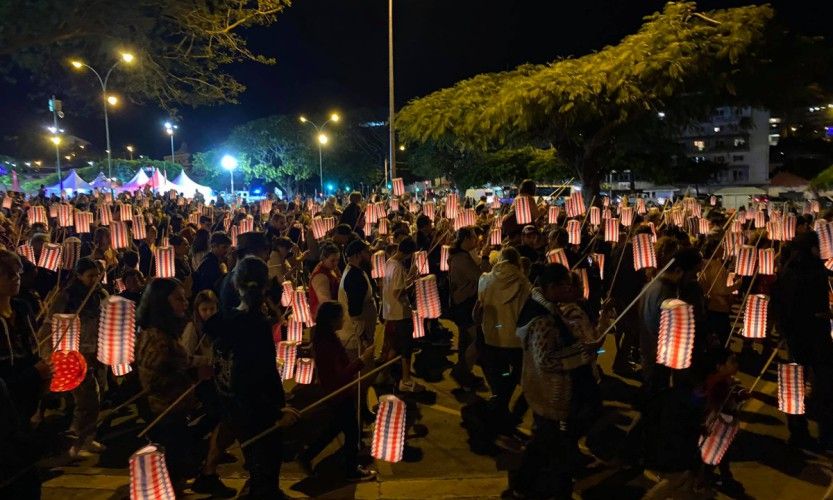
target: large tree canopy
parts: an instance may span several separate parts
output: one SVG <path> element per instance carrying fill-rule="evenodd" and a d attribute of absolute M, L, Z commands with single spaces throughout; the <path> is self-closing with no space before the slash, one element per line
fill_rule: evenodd
<path fill-rule="evenodd" d="M 0 3 L 0 59 L 26 71 L 43 84 L 65 76 L 69 58 L 82 58 L 94 67 L 107 67 L 115 61 L 119 50 L 130 51 L 137 56 L 135 67 L 113 75 L 120 87 L 138 102 L 152 102 L 167 108 L 180 104 L 195 106 L 220 102 L 234 102 L 245 87 L 227 72 L 227 64 L 239 61 L 254 61 L 266 64 L 275 63 L 272 59 L 253 53 L 240 33 L 242 29 L 271 24 L 289 4 L 291 0 L 84 0 L 62 1 L 34 0 L 6 0 Z"/>
<path fill-rule="evenodd" d="M 486 152 L 525 145 L 554 147 L 563 161 L 571 166 L 589 190 L 598 191 L 601 180 L 622 148 L 616 141 L 633 134 L 632 128 L 664 111 L 664 127 L 679 127 L 696 118 L 703 117 L 717 104 L 764 104 L 776 83 L 765 78 L 784 72 L 785 66 L 774 68 L 772 43 L 775 38 L 783 45 L 785 36 L 772 28 L 773 10 L 768 6 L 752 6 L 698 13 L 694 2 L 668 3 L 662 13 L 651 14 L 638 32 L 623 39 L 619 44 L 582 57 L 562 59 L 543 65 L 523 65 L 512 71 L 480 75 L 411 102 L 398 114 L 396 126 L 405 141 L 420 143 L 430 141 L 452 145 L 462 151 Z M 793 80 L 791 89 L 777 89 L 781 96 L 793 90 L 799 82 Z"/>

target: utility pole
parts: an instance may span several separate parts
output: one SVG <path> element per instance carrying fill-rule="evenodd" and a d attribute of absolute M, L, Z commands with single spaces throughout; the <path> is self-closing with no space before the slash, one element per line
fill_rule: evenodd
<path fill-rule="evenodd" d="M 393 32 L 393 0 L 388 0 L 388 58 L 389 70 L 388 74 L 389 86 L 389 155 L 391 179 L 396 177 L 395 141 L 394 114 L 395 116 L 394 101 L 394 64 L 393 49 L 394 45 Z"/>
<path fill-rule="evenodd" d="M 58 119 L 59 115 L 63 119 L 62 101 L 56 99 L 54 95 L 53 95 L 49 102 L 49 108 L 53 115 L 54 136 L 59 137 Z M 59 180 L 59 191 L 63 192 L 63 181 L 61 172 L 60 153 L 59 148 L 60 140 L 55 141 L 56 159 L 56 169 Z"/>

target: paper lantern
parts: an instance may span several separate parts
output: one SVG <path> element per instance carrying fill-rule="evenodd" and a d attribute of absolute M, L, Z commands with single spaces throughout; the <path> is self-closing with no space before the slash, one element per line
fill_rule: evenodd
<path fill-rule="evenodd" d="M 612 212 L 609 208 L 605 208 L 601 213 L 601 220 L 608 220 L 612 218 Z"/>
<path fill-rule="evenodd" d="M 303 330 L 304 326 L 303 322 L 295 319 L 294 316 L 290 316 L 287 323 L 287 341 L 292 342 L 299 342 L 299 343 L 303 341 Z"/>
<path fill-rule="evenodd" d="M 642 233 L 634 235 L 633 240 L 633 264 L 636 271 L 646 268 L 657 268 L 657 261 L 651 235 Z"/>
<path fill-rule="evenodd" d="M 450 245 L 441 245 L 440 262 L 440 271 L 449 271 L 449 266 L 448 262 L 450 251 Z"/>
<path fill-rule="evenodd" d="M 147 236 L 146 230 L 146 226 L 144 218 L 141 214 L 136 214 L 132 222 L 132 231 L 134 239 L 139 240 L 144 240 Z"/>
<path fill-rule="evenodd" d="M 109 206 L 105 204 L 99 208 L 99 221 L 102 226 L 109 226 L 112 221 L 112 216 L 111 211 Z"/>
<path fill-rule="evenodd" d="M 605 255 L 601 253 L 591 253 L 591 259 L 598 268 L 600 275 L 600 279 L 604 280 L 604 271 Z"/>
<path fill-rule="evenodd" d="M 90 226 L 92 222 L 93 218 L 92 212 L 86 212 L 76 211 L 74 215 L 74 223 L 76 232 L 80 234 L 90 233 Z"/>
<path fill-rule="evenodd" d="M 418 274 L 423 276 L 429 274 L 428 257 L 426 251 L 421 250 L 414 252 L 413 257 L 414 266 L 417 270 Z"/>
<path fill-rule="evenodd" d="M 459 201 L 456 194 L 450 194 L 446 196 L 445 213 L 445 217 L 449 219 L 453 219 L 457 217 Z"/>
<path fill-rule="evenodd" d="M 416 305 L 418 314 L 424 318 L 439 318 L 441 313 L 441 307 L 439 295 L 435 275 L 430 275 L 417 279 L 415 283 Z"/>
<path fill-rule="evenodd" d="M 28 244 L 23 244 L 18 247 L 17 251 L 18 255 L 25 258 L 31 262 L 35 263 L 34 251 L 32 246 Z"/>
<path fill-rule="evenodd" d="M 817 230 L 820 246 L 819 245 L 820 253 L 820 257 L 825 260 L 833 258 L 833 224 L 825 223 L 821 220 Z"/>
<path fill-rule="evenodd" d="M 716 206 L 717 202 L 717 199 L 715 195 L 711 195 L 709 200 L 710 206 Z"/>
<path fill-rule="evenodd" d="M 294 372 L 297 355 L 297 342 L 283 341 L 278 343 L 276 351 L 277 355 L 276 364 L 282 380 L 286 381 L 294 378 Z"/>
<path fill-rule="evenodd" d="M 282 282 L 282 286 L 281 305 L 284 307 L 289 307 L 292 302 L 292 297 L 294 292 L 294 288 L 292 282 L 287 280 Z"/>
<path fill-rule="evenodd" d="M 313 380 L 314 366 L 315 368 L 314 360 L 310 358 L 297 358 L 294 377 L 296 383 L 301 384 L 311 384 Z"/>
<path fill-rule="evenodd" d="M 748 297 L 744 311 L 743 336 L 747 338 L 765 338 L 767 331 L 767 308 L 770 301 L 766 295 L 754 294 Z"/>
<path fill-rule="evenodd" d="M 754 227 L 757 228 L 764 228 L 766 224 L 766 214 L 760 210 L 755 210 Z"/>
<path fill-rule="evenodd" d="M 114 281 L 114 288 L 117 294 L 118 293 L 122 293 L 126 288 L 124 284 L 124 282 L 122 278 L 116 278 Z"/>
<path fill-rule="evenodd" d="M 630 207 L 620 207 L 620 211 L 619 215 L 620 215 L 621 224 L 625 227 L 630 227 L 633 222 L 633 209 Z"/>
<path fill-rule="evenodd" d="M 723 457 L 736 436 L 739 427 L 731 415 L 720 414 L 714 421 L 709 430 L 708 435 L 700 437 L 699 443 L 700 452 L 703 463 L 714 466 L 720 464 Z"/>
<path fill-rule="evenodd" d="M 82 383 L 86 376 L 87 368 L 87 364 L 83 355 L 76 350 L 68 351 L 63 351 L 59 350 L 52 353 L 50 359 L 53 369 L 53 373 L 49 388 L 51 392 L 63 392 L 75 390 Z"/>
<path fill-rule="evenodd" d="M 389 233 L 389 229 L 388 220 L 387 218 L 382 218 L 378 220 L 378 234 L 381 235 L 386 235 Z"/>
<path fill-rule="evenodd" d="M 129 458 L 130 478 L 130 500 L 172 500 L 176 498 L 166 465 L 164 453 L 154 443 L 140 449 Z"/>
<path fill-rule="evenodd" d="M 692 235 L 698 234 L 699 226 L 699 218 L 693 216 L 686 219 L 687 223 L 687 232 Z"/>
<path fill-rule="evenodd" d="M 581 241 L 581 222 L 575 219 L 571 219 L 567 221 L 566 228 L 568 236 L 568 244 L 575 245 L 580 245 Z"/>
<path fill-rule="evenodd" d="M 99 325 L 97 359 L 102 363 L 110 366 L 114 374 L 118 376 L 124 375 L 131 371 L 130 363 L 134 363 L 135 323 L 135 310 L 136 304 L 132 301 L 119 296 L 111 295 L 102 306 L 100 316 Z"/>
<path fill-rule="evenodd" d="M 548 251 L 546 255 L 549 263 L 559 264 L 569 269 L 570 266 L 566 255 L 563 248 L 559 248 Z"/>
<path fill-rule="evenodd" d="M 80 320 L 78 316 L 74 314 L 56 314 L 52 314 L 51 323 L 52 347 L 53 351 L 79 351 L 80 347 Z"/>
<path fill-rule="evenodd" d="M 793 363 L 783 363 L 778 365 L 778 406 L 779 410 L 787 414 L 800 415 L 805 413 L 804 402 L 804 391 L 805 393 L 803 366 Z"/>
<path fill-rule="evenodd" d="M 679 210 L 673 210 L 670 212 L 671 221 L 671 225 L 679 227 L 683 227 L 684 217 L 684 213 Z"/>
<path fill-rule="evenodd" d="M 292 304 L 293 312 L 297 320 L 301 321 L 310 327 L 314 326 L 315 324 L 307 298 L 307 293 L 302 287 L 298 287 L 293 294 L 293 300 Z"/>
<path fill-rule="evenodd" d="M 12 207 L 12 200 L 11 196 L 7 195 L 3 197 L 2 204 L 2 208 L 7 209 L 11 209 Z"/>
<path fill-rule="evenodd" d="M 425 336 L 425 331 L 424 320 L 420 317 L 416 311 L 412 311 L 413 330 L 412 334 L 412 338 L 421 338 Z"/>
<path fill-rule="evenodd" d="M 588 273 L 586 268 L 578 268 L 575 272 L 577 273 L 582 289 L 582 296 L 584 300 L 588 300 L 590 296 L 590 286 Z"/>
<path fill-rule="evenodd" d="M 519 196 L 515 198 L 515 215 L 517 223 L 520 225 L 532 224 L 532 220 L 531 203 L 529 198 L 525 196 Z"/>
<path fill-rule="evenodd" d="M 430 202 L 426 201 L 423 205 L 422 210 L 423 208 L 423 213 L 428 217 L 433 220 L 435 216 L 435 205 L 433 201 Z"/>
<path fill-rule="evenodd" d="M 372 235 L 373 231 L 373 225 L 365 221 L 363 228 L 364 235 L 368 237 L 368 238 Z"/>
<path fill-rule="evenodd" d="M 745 241 L 744 235 L 741 233 L 730 233 L 725 235 L 724 240 L 724 258 L 727 259 L 738 254 L 740 250 L 744 245 Z"/>
<path fill-rule="evenodd" d="M 460 216 L 463 220 L 462 221 L 465 226 L 472 226 L 476 225 L 477 215 L 473 208 L 466 208 L 461 212 Z"/>
<path fill-rule="evenodd" d="M 405 191 L 404 186 L 404 182 L 402 178 L 392 178 L 393 196 L 402 196 Z"/>
<path fill-rule="evenodd" d="M 744 228 L 743 227 L 744 221 L 736 218 L 732 222 L 730 226 L 730 232 L 733 233 L 742 233 Z"/>
<path fill-rule="evenodd" d="M 692 201 L 690 205 L 690 209 L 693 217 L 702 218 L 702 209 L 701 205 L 697 202 L 697 200 L 692 199 Z"/>
<path fill-rule="evenodd" d="M 643 198 L 637 198 L 636 201 L 636 210 L 639 215 L 645 215 L 647 212 L 645 199 Z"/>
<path fill-rule="evenodd" d="M 601 224 L 601 210 L 597 207 L 594 206 L 589 209 L 590 211 L 589 216 L 591 225 L 598 226 Z"/>
<path fill-rule="evenodd" d="M 736 277 L 736 273 L 730 271 L 727 275 L 726 286 L 727 288 L 731 288 L 735 283 Z"/>
<path fill-rule="evenodd" d="M 578 215 L 583 215 L 585 212 L 585 202 L 583 197 L 583 193 L 580 191 L 576 191 L 571 194 L 570 198 L 575 205 L 575 209 L 578 210 Z"/>
<path fill-rule="evenodd" d="M 62 262 L 62 246 L 59 244 L 45 243 L 42 248 L 37 264 L 37 266 L 55 272 L 57 271 Z"/>
<path fill-rule="evenodd" d="M 63 228 L 73 226 L 74 222 L 74 209 L 71 205 L 65 204 L 60 204 L 57 209 L 58 211 L 58 226 Z"/>
<path fill-rule="evenodd" d="M 708 235 L 711 229 L 711 225 L 709 220 L 705 218 L 698 218 L 698 234 L 703 235 Z"/>
<path fill-rule="evenodd" d="M 565 208 L 567 217 L 577 217 L 581 215 L 583 207 L 579 207 L 578 200 L 573 196 L 569 196 L 565 201 Z"/>
<path fill-rule="evenodd" d="M 610 206 L 610 198 L 607 196 L 603 196 L 602 199 L 602 206 L 605 207 L 605 208 Z"/>
<path fill-rule="evenodd" d="M 392 395 L 384 395 L 379 398 L 379 405 L 374 427 L 371 451 L 373 458 L 390 462 L 398 462 L 402 460 L 405 441 L 406 415 L 406 406 L 405 402 Z"/>
<path fill-rule="evenodd" d="M 239 225 L 239 234 L 242 234 L 254 231 L 254 220 L 252 216 L 248 215 L 246 217 L 240 220 Z"/>
<path fill-rule="evenodd" d="M 261 216 L 265 221 L 269 216 L 272 209 L 273 201 L 269 199 L 260 200 L 259 205 Z"/>
<path fill-rule="evenodd" d="M 754 276 L 757 260 L 757 256 L 756 247 L 745 245 L 739 249 L 735 271 L 738 276 Z"/>
<path fill-rule="evenodd" d="M 325 217 L 323 218 L 324 226 L 326 231 L 332 231 L 335 227 L 335 218 L 333 217 Z"/>
<path fill-rule="evenodd" d="M 128 204 L 120 203 L 117 206 L 119 210 L 120 221 L 131 221 L 133 216 L 132 211 L 132 206 Z"/>
<path fill-rule="evenodd" d="M 379 279 L 384 278 L 385 274 L 385 266 L 387 258 L 384 250 L 379 250 L 374 253 L 371 257 L 371 277 L 375 279 Z"/>
<path fill-rule="evenodd" d="M 558 218 L 560 214 L 560 207 L 556 206 L 550 206 L 548 209 L 548 224 L 558 224 Z"/>
<path fill-rule="evenodd" d="M 775 275 L 775 251 L 771 248 L 765 248 L 763 249 L 758 249 L 757 262 L 759 275 Z"/>
<path fill-rule="evenodd" d="M 673 369 L 684 369 L 690 367 L 695 333 L 695 323 L 693 306 L 678 299 L 667 299 L 662 302 L 661 309 L 656 362 Z"/>
<path fill-rule="evenodd" d="M 199 225 L 200 214 L 197 212 L 191 212 L 193 213 L 188 214 L 188 223 L 196 226 L 200 226 Z"/>
<path fill-rule="evenodd" d="M 111 248 L 116 250 L 129 247 L 129 242 L 127 224 L 124 222 L 118 221 L 114 221 L 110 223 L 111 243 Z"/>
<path fill-rule="evenodd" d="M 239 226 L 236 225 L 231 227 L 229 231 L 229 235 L 231 240 L 231 246 L 236 248 L 237 246 L 237 240 L 239 233 Z"/>
<path fill-rule="evenodd" d="M 80 239 L 73 237 L 69 237 L 64 240 L 62 244 L 62 269 L 67 270 L 73 270 L 80 257 L 81 245 L 82 243 Z"/>
<path fill-rule="evenodd" d="M 377 221 L 379 218 L 383 218 L 387 216 L 387 212 L 385 208 L 385 203 L 383 202 L 378 202 L 374 204 L 374 208 L 376 215 Z"/>
<path fill-rule="evenodd" d="M 47 224 L 47 220 L 46 211 L 45 207 L 38 205 L 30 206 L 27 213 L 29 222 L 30 225 L 38 223 Z"/>
<path fill-rule="evenodd" d="M 311 222 L 311 228 L 314 239 L 321 240 L 326 234 L 326 227 L 324 221 L 321 217 L 314 217 Z"/>
<path fill-rule="evenodd" d="M 491 208 L 494 212 L 494 210 L 499 210 L 501 207 L 501 201 L 499 197 L 497 196 L 493 196 L 493 198 L 491 202 Z"/>
<path fill-rule="evenodd" d="M 495 226 L 490 231 L 490 244 L 494 246 L 500 246 L 502 243 L 502 228 Z"/>
<path fill-rule="evenodd" d="M 619 232 L 619 220 L 616 218 L 613 218 L 605 220 L 604 225 L 604 242 L 618 242 L 620 237 Z"/>
<path fill-rule="evenodd" d="M 796 216 L 792 214 L 788 214 L 783 218 L 782 225 L 782 241 L 791 241 L 795 238 L 795 234 L 796 230 L 797 220 Z"/>
<path fill-rule="evenodd" d="M 175 248 L 168 246 L 159 246 L 154 251 L 154 259 L 156 272 L 155 276 L 159 278 L 171 278 L 175 277 Z"/>

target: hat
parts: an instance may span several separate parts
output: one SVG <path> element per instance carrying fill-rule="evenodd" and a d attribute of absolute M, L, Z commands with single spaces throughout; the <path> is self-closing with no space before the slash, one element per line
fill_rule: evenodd
<path fill-rule="evenodd" d="M 345 250 L 345 257 L 349 258 L 362 252 L 362 251 L 369 250 L 368 244 L 362 240 L 354 240 L 348 244 Z"/>
<path fill-rule="evenodd" d="M 527 225 L 522 229 L 523 234 L 531 234 L 533 233 L 538 234 L 538 230 L 535 226 L 531 225 Z"/>

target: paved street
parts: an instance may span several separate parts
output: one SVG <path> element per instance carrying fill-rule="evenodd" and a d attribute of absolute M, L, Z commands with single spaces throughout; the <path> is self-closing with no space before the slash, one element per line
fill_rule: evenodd
<path fill-rule="evenodd" d="M 377 481 L 355 485 L 342 483 L 336 479 L 334 460 L 326 456 L 334 450 L 334 445 L 319 457 L 318 477 L 306 479 L 297 464 L 290 462 L 283 467 L 282 487 L 290 497 L 389 499 L 424 498 L 497 498 L 506 486 L 506 470 L 517 457 L 480 441 L 461 426 L 460 410 L 463 404 L 487 393 L 472 394 L 459 391 L 446 370 L 442 381 L 425 383 L 430 392 L 419 397 L 419 403 L 409 400 L 409 438 L 403 463 L 376 462 L 380 475 Z M 806 499 L 826 497 L 833 488 L 830 458 L 803 453 L 786 447 L 784 418 L 773 405 L 776 389 L 774 371 L 770 371 L 756 390 L 755 398 L 747 404 L 743 415 L 744 425 L 732 448 L 732 470 L 750 498 Z M 578 480 L 575 498 L 641 498 L 655 483 L 648 474 L 620 467 L 613 455 L 632 425 L 635 414 L 626 400 L 634 395 L 634 385 L 617 377 L 605 378 L 604 387 L 606 413 L 582 446 L 583 451 L 595 454 L 600 460 L 587 459 L 592 465 Z M 62 467 L 60 458 L 50 459 L 53 477 L 45 484 L 44 498 L 61 500 L 127 498 L 127 457 L 142 444 L 132 437 L 142 425 L 135 423 L 132 413 L 118 417 L 102 431 L 102 439 L 110 448 L 101 457 Z M 238 450 L 233 450 L 239 462 L 221 466 L 221 475 L 227 484 L 239 489 L 245 481 Z M 757 359 L 742 358 L 744 384 L 750 385 L 761 365 L 753 366 Z M 291 433 L 293 437 L 306 435 L 320 421 L 321 415 L 314 414 Z M 600 361 L 607 374 L 615 347 L 610 337 Z M 312 390 L 303 390 L 294 397 L 293 404 L 302 407 L 317 396 Z M 528 416 L 521 428 L 528 432 L 530 424 Z M 719 498 L 729 498 L 721 492 Z"/>

